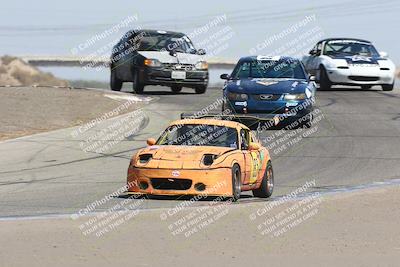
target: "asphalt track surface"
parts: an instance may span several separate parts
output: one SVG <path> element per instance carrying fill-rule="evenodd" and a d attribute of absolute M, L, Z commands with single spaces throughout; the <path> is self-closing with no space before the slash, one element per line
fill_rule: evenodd
<path fill-rule="evenodd" d="M 146 139 L 150 137 L 157 137 L 162 129 L 172 120 L 178 119 L 181 112 L 195 112 L 214 102 L 221 94 L 221 89 L 210 89 L 203 95 L 196 95 L 189 89 L 185 89 L 179 94 L 172 94 L 166 87 L 151 87 L 146 89 L 147 95 L 155 98 L 143 111 L 149 119 L 146 128 L 114 146 L 111 150 L 104 153 L 91 153 L 83 152 L 80 146 L 80 136 L 74 137 L 70 133 L 75 129 L 67 129 L 21 138 L 0 143 L 0 217 L 29 216 L 56 214 L 72 214 L 122 187 L 126 180 L 126 172 L 131 155 L 139 148 L 144 147 Z M 316 185 L 312 190 L 322 192 L 339 188 L 400 178 L 400 90 L 396 89 L 392 92 L 384 92 L 378 88 L 365 91 L 355 88 L 336 88 L 329 91 L 317 91 L 317 106 L 323 115 L 322 119 L 313 126 L 314 131 L 300 140 L 295 140 L 296 136 L 288 138 L 285 143 L 290 145 L 280 151 L 271 150 L 275 175 L 275 189 L 273 197 L 283 196 L 307 182 L 315 179 Z M 145 209 L 172 208 L 181 203 L 183 198 L 167 198 L 145 199 L 138 208 Z M 270 201 L 263 199 L 253 198 L 250 193 L 243 193 L 238 205 L 254 201 Z M 96 210 L 106 209 L 124 200 L 124 198 L 114 198 Z M 259 134 L 261 139 L 272 138 L 278 131 L 264 131 Z M 197 202 L 193 205 L 207 205 L 209 200 Z"/>

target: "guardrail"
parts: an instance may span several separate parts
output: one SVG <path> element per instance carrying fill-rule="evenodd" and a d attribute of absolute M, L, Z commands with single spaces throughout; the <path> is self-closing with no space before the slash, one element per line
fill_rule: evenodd
<path fill-rule="evenodd" d="M 65 56 L 21 56 L 20 58 L 24 61 L 34 66 L 51 66 L 74 67 L 90 67 L 94 68 L 101 67 L 109 67 L 110 62 L 109 58 L 102 58 L 100 57 L 96 58 L 92 58 Z M 231 69 L 236 65 L 237 61 L 228 59 L 218 58 L 211 58 L 207 60 L 209 64 L 210 68 L 224 69 L 225 68 Z M 396 71 L 396 77 L 400 80 L 400 66 Z"/>
<path fill-rule="evenodd" d="M 52 66 L 75 67 L 84 67 L 91 68 L 103 67 L 107 68 L 110 64 L 109 58 L 105 58 L 97 57 L 99 58 L 80 57 L 58 56 L 19 56 L 22 60 L 34 66 Z M 207 60 L 210 68 L 233 68 L 237 61 L 232 60 L 228 60 L 220 58 L 211 58 Z"/>

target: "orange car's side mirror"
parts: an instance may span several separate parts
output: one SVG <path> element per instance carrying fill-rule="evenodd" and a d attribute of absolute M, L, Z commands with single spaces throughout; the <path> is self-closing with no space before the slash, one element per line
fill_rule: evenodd
<path fill-rule="evenodd" d="M 153 138 L 149 138 L 148 140 L 147 138 L 147 145 L 151 146 L 155 144 L 156 142 L 157 141 Z"/>
<path fill-rule="evenodd" d="M 251 144 L 250 142 L 249 149 L 249 150 L 253 151 L 258 150 L 261 148 L 260 144 L 252 142 Z"/>

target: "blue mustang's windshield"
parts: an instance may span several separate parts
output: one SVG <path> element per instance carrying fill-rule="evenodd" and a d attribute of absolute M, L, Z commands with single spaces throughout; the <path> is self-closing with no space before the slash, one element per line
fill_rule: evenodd
<path fill-rule="evenodd" d="M 301 65 L 300 61 L 291 59 L 286 60 L 256 60 L 239 62 L 233 71 L 231 77 L 234 79 L 259 78 L 283 78 L 302 79 L 306 79 L 306 75 Z"/>

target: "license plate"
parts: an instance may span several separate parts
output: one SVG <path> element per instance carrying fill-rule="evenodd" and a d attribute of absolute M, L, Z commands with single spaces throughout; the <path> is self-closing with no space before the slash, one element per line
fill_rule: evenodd
<path fill-rule="evenodd" d="M 171 74 L 171 78 L 174 79 L 186 79 L 186 72 L 184 71 L 172 71 Z"/>
<path fill-rule="evenodd" d="M 374 64 L 359 64 L 355 63 L 357 64 L 349 64 L 349 66 L 354 67 L 377 67 L 380 65 Z"/>

